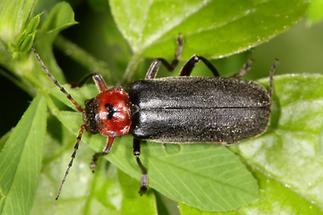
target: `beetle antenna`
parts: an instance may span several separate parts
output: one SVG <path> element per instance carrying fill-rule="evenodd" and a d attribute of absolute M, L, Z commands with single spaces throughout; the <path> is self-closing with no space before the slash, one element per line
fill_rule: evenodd
<path fill-rule="evenodd" d="M 69 173 L 71 167 L 72 167 L 74 159 L 76 156 L 77 151 L 81 140 L 82 138 L 83 133 L 85 129 L 85 125 L 83 124 L 80 128 L 80 130 L 79 130 L 75 145 L 74 146 L 74 150 L 71 156 L 71 159 L 65 172 L 64 176 L 62 180 L 56 196 L 55 200 L 58 200 L 59 197 L 63 186 L 66 180 L 67 176 Z"/>
<path fill-rule="evenodd" d="M 81 106 L 66 90 L 59 82 L 50 72 L 48 68 L 43 61 L 38 53 L 35 48 L 32 48 L 32 50 L 34 54 L 35 55 L 37 60 L 40 64 L 43 70 L 54 84 L 59 88 L 61 92 L 65 94 L 66 96 L 79 112 L 83 112 L 83 108 Z"/>

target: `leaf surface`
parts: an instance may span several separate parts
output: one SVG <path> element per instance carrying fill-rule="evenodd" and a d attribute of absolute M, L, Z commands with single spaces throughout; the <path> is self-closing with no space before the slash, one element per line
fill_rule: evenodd
<path fill-rule="evenodd" d="M 0 153 L 0 214 L 7 215 L 20 215 L 29 214 L 31 209 L 36 189 L 38 184 L 41 166 L 42 151 L 45 133 L 46 131 L 46 105 L 45 101 L 41 96 L 37 96 L 26 111 L 14 130 L 10 134 L 10 136 Z"/>
<path fill-rule="evenodd" d="M 130 1 L 124 0 L 114 0 L 109 1 L 112 13 L 119 29 L 130 45 L 134 53 L 144 53 L 145 56 L 154 57 L 165 56 L 170 57 L 174 55 L 175 51 L 175 39 L 179 33 L 183 34 L 185 43 L 184 48 L 183 58 L 187 58 L 196 53 L 211 58 L 217 58 L 243 51 L 266 41 L 285 30 L 291 26 L 305 14 L 308 1 L 304 0 L 281 1 L 279 0 L 267 0 L 257 1 L 251 0 L 245 1 L 225 0 L 189 0 L 184 3 L 180 1 L 164 0 L 154 1 L 152 0 Z"/>
<path fill-rule="evenodd" d="M 319 206 L 323 211 L 323 164 L 322 145 L 323 117 L 323 75 L 285 75 L 275 78 L 275 92 L 277 96 L 275 103 L 277 110 L 272 121 L 272 127 L 267 133 L 255 139 L 251 139 L 242 143 L 238 146 L 240 155 L 246 160 L 248 164 L 264 173 L 265 175 L 274 179 L 300 195 L 314 205 Z"/>
<path fill-rule="evenodd" d="M 180 211 L 182 215 L 245 215 L 260 214 L 264 215 L 281 214 L 297 214 L 316 215 L 323 214 L 320 208 L 316 206 L 309 202 L 301 196 L 299 194 L 295 193 L 275 180 L 270 179 L 256 171 L 255 170 L 255 174 L 258 180 L 260 188 L 260 197 L 256 201 L 245 207 L 243 207 L 233 212 L 223 212 L 219 213 L 215 212 L 203 212 L 193 208 L 187 206 L 183 204 L 180 204 Z"/>

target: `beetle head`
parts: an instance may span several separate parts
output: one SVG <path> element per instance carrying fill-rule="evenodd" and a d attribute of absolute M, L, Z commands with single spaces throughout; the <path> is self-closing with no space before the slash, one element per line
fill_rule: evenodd
<path fill-rule="evenodd" d="M 127 92 L 120 88 L 112 88 L 112 89 L 102 92 L 93 99 L 87 101 L 85 111 L 85 118 L 87 130 L 93 133 L 99 133 L 105 136 L 113 137 L 125 135 L 129 132 L 131 125 L 131 116 L 129 96 L 128 96 Z"/>

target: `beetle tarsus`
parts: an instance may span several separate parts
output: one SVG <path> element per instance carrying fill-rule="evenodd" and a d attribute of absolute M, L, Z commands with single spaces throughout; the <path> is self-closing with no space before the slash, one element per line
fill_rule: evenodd
<path fill-rule="evenodd" d="M 140 156 L 140 144 L 141 140 L 136 138 L 134 138 L 133 141 L 133 153 L 136 159 L 136 161 L 141 171 L 142 177 L 141 175 L 140 184 L 140 188 L 139 192 L 141 196 L 142 195 L 147 191 L 148 187 L 148 178 L 147 169 L 142 163 L 139 156 Z"/>
<path fill-rule="evenodd" d="M 93 174 L 94 173 L 95 173 L 96 168 L 98 160 L 100 157 L 105 155 L 108 153 L 101 152 L 97 152 L 99 153 L 95 153 L 92 158 L 92 160 L 90 164 L 90 168 Z"/>
<path fill-rule="evenodd" d="M 240 71 L 231 77 L 236 78 L 240 78 L 244 76 L 245 74 L 251 70 L 253 62 L 253 59 L 248 59 L 244 64 L 240 70 Z"/>
<path fill-rule="evenodd" d="M 148 176 L 147 174 L 143 174 L 141 177 L 140 185 L 139 194 L 142 195 L 148 190 Z"/>

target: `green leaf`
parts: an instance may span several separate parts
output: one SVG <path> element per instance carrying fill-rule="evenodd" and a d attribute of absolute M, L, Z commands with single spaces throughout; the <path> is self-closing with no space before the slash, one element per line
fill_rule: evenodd
<path fill-rule="evenodd" d="M 269 214 L 267 215 L 276 214 L 299 214 L 314 215 L 323 214 L 323 212 L 316 206 L 309 202 L 301 196 L 285 187 L 277 181 L 269 179 L 263 175 L 256 171 L 256 175 L 259 182 L 260 188 L 260 197 L 258 200 L 246 207 L 240 208 L 239 210 L 232 212 L 219 213 L 203 212 L 193 208 L 187 206 L 183 204 L 180 204 L 180 210 L 182 215 L 221 215 L 236 215 Z"/>
<path fill-rule="evenodd" d="M 65 2 L 60 2 L 51 10 L 42 26 L 41 31 L 43 31 L 49 33 L 56 33 L 56 34 L 60 31 L 70 26 L 77 24 L 77 23 L 74 19 L 74 14 L 73 10 L 69 4 Z"/>
<path fill-rule="evenodd" d="M 19 44 L 18 50 L 21 52 L 26 53 L 31 50 L 32 46 L 33 46 L 33 42 L 35 37 L 35 34 L 28 34 L 28 35 L 24 37 L 22 42 L 23 43 Z"/>
<path fill-rule="evenodd" d="M 161 1 L 144 0 L 138 1 L 116 0 L 109 1 L 112 13 L 119 29 L 130 45 L 135 54 L 140 53 L 150 57 L 163 56 L 171 57 L 175 52 L 175 39 L 179 33 L 183 34 L 185 43 L 184 48 L 183 58 L 189 58 L 194 52 L 209 58 L 217 58 L 243 51 L 266 41 L 290 27 L 302 17 L 306 11 L 307 4 L 308 0 L 298 0 L 286 1 L 276 0 L 254 1 L 250 0 L 246 1 L 224 0 L 204 0 L 206 1 L 194 0 L 186 1 L 184 5 L 182 1 L 160 0 Z"/>
<path fill-rule="evenodd" d="M 313 25 L 313 23 L 317 23 L 323 20 L 323 0 L 311 0 L 311 2 L 308 9 L 307 14 L 308 19 Z"/>
<path fill-rule="evenodd" d="M 149 185 L 169 198 L 192 206 L 203 210 L 218 211 L 232 210 L 247 204 L 257 197 L 258 190 L 257 183 L 250 173 L 235 155 L 223 146 L 210 145 L 206 144 L 180 145 L 168 145 L 164 146 L 159 143 L 142 144 L 142 158 L 144 163 L 149 169 Z M 110 154 L 106 158 L 123 171 L 135 178 L 139 181 L 140 176 L 140 172 L 138 167 L 135 162 L 132 152 L 132 139 L 127 137 L 117 139 Z M 78 128 L 81 123 L 81 114 L 67 111 L 53 111 L 64 126 L 76 134 Z M 91 135 L 93 136 L 83 138 L 83 141 L 91 144 L 91 147 L 98 151 L 102 149 L 105 138 L 99 135 Z"/>
<path fill-rule="evenodd" d="M 18 38 L 16 46 L 17 46 L 16 51 L 17 52 L 19 53 L 20 52 L 26 53 L 30 51 L 30 50 L 33 45 L 34 40 L 36 33 L 36 31 L 40 21 L 40 18 L 41 14 L 39 14 L 35 16 L 30 20 L 25 29 Z"/>
<path fill-rule="evenodd" d="M 272 123 L 276 126 L 265 134 L 255 139 L 248 140 L 238 146 L 240 155 L 246 160 L 248 164 L 254 168 L 258 169 L 267 176 L 272 178 L 302 196 L 312 204 L 319 206 L 323 212 L 323 158 L 321 149 L 322 145 L 323 115 L 323 75 L 285 75 L 283 76 L 275 77 L 275 92 L 277 96 L 275 103 L 278 108 L 277 114 L 278 120 Z"/>
<path fill-rule="evenodd" d="M 0 214 L 7 215 L 16 215 L 29 214 L 31 209 L 36 189 L 38 184 L 41 166 L 41 160 L 42 150 L 46 129 L 46 105 L 45 101 L 41 96 L 37 96 L 32 103 L 19 122 L 16 127 L 11 133 L 9 138 L 0 153 L 0 191 L 1 195 L 0 206 Z"/>

